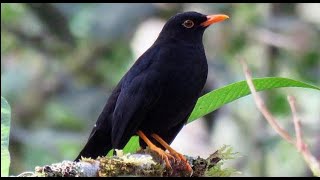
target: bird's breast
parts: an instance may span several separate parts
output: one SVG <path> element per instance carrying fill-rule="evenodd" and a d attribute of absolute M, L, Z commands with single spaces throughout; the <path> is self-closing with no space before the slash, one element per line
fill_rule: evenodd
<path fill-rule="evenodd" d="M 165 52 L 167 56 L 166 59 L 161 59 L 150 67 L 152 74 L 157 77 L 158 85 L 157 89 L 154 91 L 160 92 L 157 101 L 153 103 L 149 112 L 150 117 L 146 123 L 153 127 L 168 127 L 173 126 L 183 121 L 190 111 L 195 104 L 206 82 L 208 70 L 207 63 L 204 53 L 199 49 L 191 49 L 185 48 L 184 51 L 172 48 L 171 50 Z M 163 124 L 167 124 L 167 126 L 163 126 Z"/>
<path fill-rule="evenodd" d="M 164 85 L 171 87 L 173 87 L 179 91 L 183 90 L 186 91 L 185 87 L 186 88 L 196 91 L 203 88 L 205 82 L 207 77 L 208 69 L 207 61 L 205 55 L 204 50 L 202 45 L 195 45 L 191 46 L 186 45 L 182 46 L 176 45 L 164 50 L 163 53 L 167 54 L 163 58 L 159 58 L 159 61 L 155 63 L 156 72 L 157 71 L 160 73 L 162 77 L 166 77 L 163 80 Z"/>
<path fill-rule="evenodd" d="M 198 98 L 203 88 L 207 78 L 208 68 L 206 57 L 205 57 L 203 48 L 199 47 L 173 48 L 165 50 L 166 57 L 153 64 L 154 65 L 150 67 L 159 81 L 158 87 L 161 91 L 160 96 L 157 103 L 159 103 L 158 105 L 173 109 L 179 111 L 175 108 L 181 107 L 181 111 L 188 107 L 184 106 L 192 106 Z M 171 104 L 168 104 L 169 101 Z"/>

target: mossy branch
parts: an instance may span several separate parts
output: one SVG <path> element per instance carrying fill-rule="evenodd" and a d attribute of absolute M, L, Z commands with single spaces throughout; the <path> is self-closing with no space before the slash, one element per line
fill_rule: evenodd
<path fill-rule="evenodd" d="M 185 162 L 182 161 L 178 162 L 171 162 L 172 169 L 168 169 L 164 161 L 155 153 L 148 149 L 142 150 L 134 154 L 122 154 L 122 151 L 117 151 L 117 156 L 105 157 L 98 157 L 97 159 L 83 158 L 79 162 L 67 161 L 35 168 L 35 172 L 26 172 L 17 176 L 32 177 L 98 177 L 121 176 L 165 176 L 169 177 L 173 176 L 184 177 L 221 176 L 229 176 L 238 172 L 231 168 L 222 169 L 222 165 L 225 160 L 235 158 L 236 153 L 233 153 L 231 147 L 227 146 L 223 146 L 222 148 L 216 151 L 207 158 L 206 159 L 198 157 L 195 158 L 186 156 L 193 170 L 193 173 L 187 171 Z"/>

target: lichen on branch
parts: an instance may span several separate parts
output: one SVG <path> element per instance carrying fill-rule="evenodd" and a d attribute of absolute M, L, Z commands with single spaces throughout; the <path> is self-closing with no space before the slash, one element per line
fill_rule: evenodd
<path fill-rule="evenodd" d="M 48 177 L 99 177 L 122 176 L 163 176 L 172 177 L 174 176 L 183 177 L 222 176 L 230 176 L 238 172 L 232 168 L 227 168 L 223 169 L 222 165 L 225 160 L 234 159 L 236 155 L 229 146 L 224 146 L 216 151 L 207 158 L 206 159 L 199 157 L 192 157 L 186 156 L 189 163 L 194 171 L 191 172 L 186 169 L 186 163 L 182 161 L 171 161 L 172 169 L 167 168 L 165 163 L 158 154 L 148 149 L 141 150 L 133 154 L 125 154 L 120 150 L 117 151 L 117 155 L 109 157 L 107 156 L 103 157 L 99 157 L 96 159 L 86 158 L 82 158 L 79 162 L 67 161 L 62 162 L 35 168 L 35 172 L 29 172 L 23 173 L 17 176 Z"/>

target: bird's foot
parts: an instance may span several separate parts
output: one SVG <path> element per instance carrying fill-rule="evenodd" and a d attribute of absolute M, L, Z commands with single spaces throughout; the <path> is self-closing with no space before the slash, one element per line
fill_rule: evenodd
<path fill-rule="evenodd" d="M 171 170 L 172 170 L 172 167 L 170 162 L 169 159 L 173 161 L 175 161 L 175 157 L 172 155 L 167 153 L 163 150 L 160 148 L 156 146 L 149 146 L 150 150 L 151 150 L 157 153 L 161 158 L 161 159 L 165 161 L 166 165 L 167 168 Z"/>
<path fill-rule="evenodd" d="M 171 170 L 172 170 L 172 167 L 169 160 L 170 159 L 174 161 L 175 161 L 174 155 L 173 157 L 172 155 L 167 153 L 163 150 L 152 143 L 146 136 L 143 132 L 139 130 L 138 132 L 137 130 L 137 135 L 138 133 L 139 137 L 143 139 L 146 144 L 147 144 L 151 151 L 153 151 L 157 153 L 161 158 L 161 159 L 165 161 L 166 165 L 167 168 Z"/>
<path fill-rule="evenodd" d="M 186 168 L 186 170 L 192 172 L 190 171 L 194 171 L 193 170 L 187 159 L 186 160 L 185 156 L 180 153 L 179 153 L 173 149 L 171 148 L 170 150 L 168 149 L 171 155 L 175 157 L 175 160 L 178 160 L 179 164 L 182 160 L 185 164 Z"/>
<path fill-rule="evenodd" d="M 189 163 L 185 157 L 185 156 L 179 153 L 171 147 L 170 146 L 170 145 L 165 142 L 161 137 L 156 134 L 152 134 L 151 136 L 155 139 L 170 152 L 171 155 L 175 157 L 175 159 L 173 159 L 178 161 L 178 163 L 181 163 L 181 159 L 183 161 L 186 167 L 186 170 L 190 172 L 194 171 L 193 170 Z"/>

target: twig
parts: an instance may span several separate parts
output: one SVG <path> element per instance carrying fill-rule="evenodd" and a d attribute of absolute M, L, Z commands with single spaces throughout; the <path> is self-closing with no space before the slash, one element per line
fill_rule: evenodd
<path fill-rule="evenodd" d="M 296 147 L 301 154 L 302 154 L 304 159 L 307 163 L 308 165 L 311 169 L 315 176 L 320 176 L 320 163 L 311 153 L 308 147 L 303 141 L 302 136 L 301 123 L 299 119 L 297 114 L 295 102 L 295 98 L 292 96 L 288 96 L 288 102 L 289 102 L 293 117 L 294 124 L 295 128 L 297 142 L 296 140 Z"/>
<path fill-rule="evenodd" d="M 75 42 L 76 41 L 68 25 L 68 20 L 64 13 L 62 11 L 53 4 L 49 3 L 25 3 L 25 6 L 31 10 L 39 19 L 46 29 L 50 32 L 62 42 L 66 43 L 71 46 L 73 47 L 76 45 Z"/>
<path fill-rule="evenodd" d="M 297 149 L 302 155 L 307 164 L 315 176 L 320 176 L 320 163 L 311 153 L 307 145 L 303 142 L 302 135 L 301 124 L 297 114 L 294 97 L 290 96 L 288 96 L 288 102 L 289 102 L 292 113 L 296 136 L 296 141 L 294 141 L 287 131 L 280 127 L 280 126 L 270 112 L 269 112 L 260 96 L 257 93 L 253 83 L 251 73 L 246 63 L 243 59 L 240 59 L 240 63 L 242 64 L 246 79 L 251 92 L 254 98 L 256 105 L 259 110 L 263 115 L 274 130 L 284 139 L 295 146 Z"/>
<path fill-rule="evenodd" d="M 294 140 L 292 140 L 291 136 L 282 128 L 280 126 L 272 115 L 268 110 L 265 105 L 264 101 L 262 99 L 257 93 L 254 85 L 252 79 L 251 73 L 249 70 L 247 64 L 243 61 L 245 60 L 240 59 L 240 61 L 243 67 L 243 70 L 245 74 L 248 85 L 253 96 L 257 107 L 261 113 L 262 113 L 268 122 L 277 133 L 283 138 L 292 144 L 295 144 Z"/>
<path fill-rule="evenodd" d="M 295 104 L 295 98 L 292 96 L 288 96 L 287 98 L 292 112 L 293 120 L 295 129 L 296 139 L 296 146 L 299 152 L 303 151 L 306 147 L 306 146 L 303 142 L 302 138 L 301 123 L 298 117 Z"/>
<path fill-rule="evenodd" d="M 59 41 L 58 41 L 49 34 L 45 32 L 41 32 L 36 35 L 33 35 L 16 26 L 10 24 L 3 21 L 1 21 L 1 30 L 2 30 L 11 34 L 15 37 L 22 43 L 26 43 L 28 47 L 30 46 L 39 51 L 39 52 L 43 52 L 45 54 L 53 55 L 57 54 L 61 54 L 61 52 L 66 52 L 70 51 L 70 48 L 69 48 L 64 44 Z"/>

